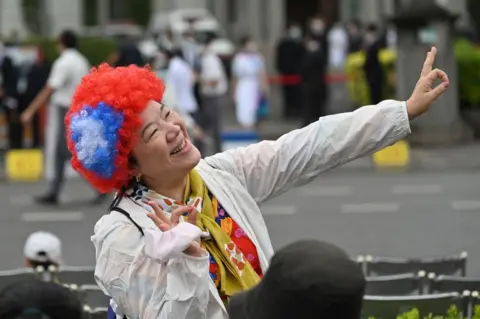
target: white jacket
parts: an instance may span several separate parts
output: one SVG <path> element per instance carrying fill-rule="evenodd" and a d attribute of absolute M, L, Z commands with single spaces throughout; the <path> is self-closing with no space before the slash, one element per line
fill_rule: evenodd
<path fill-rule="evenodd" d="M 366 106 L 353 112 L 324 117 L 305 128 L 293 131 L 274 141 L 264 141 L 257 144 L 220 153 L 201 161 L 197 169 L 210 190 L 257 247 L 262 270 L 266 271 L 273 252 L 271 241 L 262 215 L 258 205 L 294 187 L 308 183 L 321 173 L 390 145 L 410 134 L 410 126 L 405 103 L 389 100 L 374 106 Z M 124 199 L 120 204 L 142 228 L 146 235 L 142 237 L 139 231 L 128 219 L 118 212 L 112 212 L 99 220 L 95 227 L 95 233 L 92 239 L 96 249 L 96 279 L 101 288 L 114 299 L 116 314 L 125 315 L 130 319 L 226 319 L 228 316 L 209 275 L 209 257 L 194 258 L 181 253 L 192 240 L 200 236 L 200 229 L 187 223 L 182 223 L 170 232 L 160 232 L 146 215 L 146 211 L 129 199 Z"/>

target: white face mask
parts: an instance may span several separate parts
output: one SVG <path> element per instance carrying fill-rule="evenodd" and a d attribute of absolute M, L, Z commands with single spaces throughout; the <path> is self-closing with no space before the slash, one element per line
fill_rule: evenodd
<path fill-rule="evenodd" d="M 314 52 L 319 50 L 320 48 L 320 44 L 316 41 L 314 41 L 310 40 L 309 42 L 308 40 L 306 47 L 307 45 L 307 50 L 310 52 Z"/>
<path fill-rule="evenodd" d="M 312 32 L 316 34 L 322 33 L 324 31 L 325 27 L 324 23 L 322 20 L 318 19 L 317 20 L 313 20 L 310 27 Z"/>
<path fill-rule="evenodd" d="M 366 44 L 371 44 L 376 41 L 376 35 L 373 33 L 369 33 L 365 34 L 365 40 Z"/>
<path fill-rule="evenodd" d="M 298 39 L 302 37 L 302 32 L 301 28 L 297 27 L 291 27 L 288 32 L 290 37 L 293 39 Z"/>

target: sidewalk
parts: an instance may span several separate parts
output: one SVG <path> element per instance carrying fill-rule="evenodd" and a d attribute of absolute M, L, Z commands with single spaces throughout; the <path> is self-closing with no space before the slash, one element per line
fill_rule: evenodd
<path fill-rule="evenodd" d="M 410 153 L 410 165 L 400 171 L 408 171 L 412 172 L 419 171 L 432 171 L 430 172 L 449 170 L 480 170 L 480 143 L 474 144 L 460 145 L 452 147 L 435 149 L 417 148 L 411 148 Z M 344 166 L 343 169 L 347 169 L 361 171 L 383 171 L 383 169 L 377 168 L 374 164 L 371 157 L 367 157 L 358 159 Z"/>

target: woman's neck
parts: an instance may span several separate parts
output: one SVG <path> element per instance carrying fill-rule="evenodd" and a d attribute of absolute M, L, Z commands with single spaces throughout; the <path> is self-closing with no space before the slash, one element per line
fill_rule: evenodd
<path fill-rule="evenodd" d="M 148 181 L 150 180 L 145 181 L 146 185 L 152 190 L 161 195 L 172 199 L 180 202 L 184 202 L 184 198 L 186 183 L 186 177 L 184 177 L 177 181 L 168 184 L 157 181 Z"/>

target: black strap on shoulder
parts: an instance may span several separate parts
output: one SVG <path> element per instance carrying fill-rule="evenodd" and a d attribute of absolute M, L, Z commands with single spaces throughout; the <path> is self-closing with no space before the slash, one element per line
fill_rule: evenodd
<path fill-rule="evenodd" d="M 118 212 L 125 216 L 126 217 L 133 223 L 143 236 L 144 235 L 144 231 L 143 230 L 132 218 L 129 213 L 128 213 L 124 210 L 121 208 L 117 206 L 115 206 L 110 210 Z"/>

